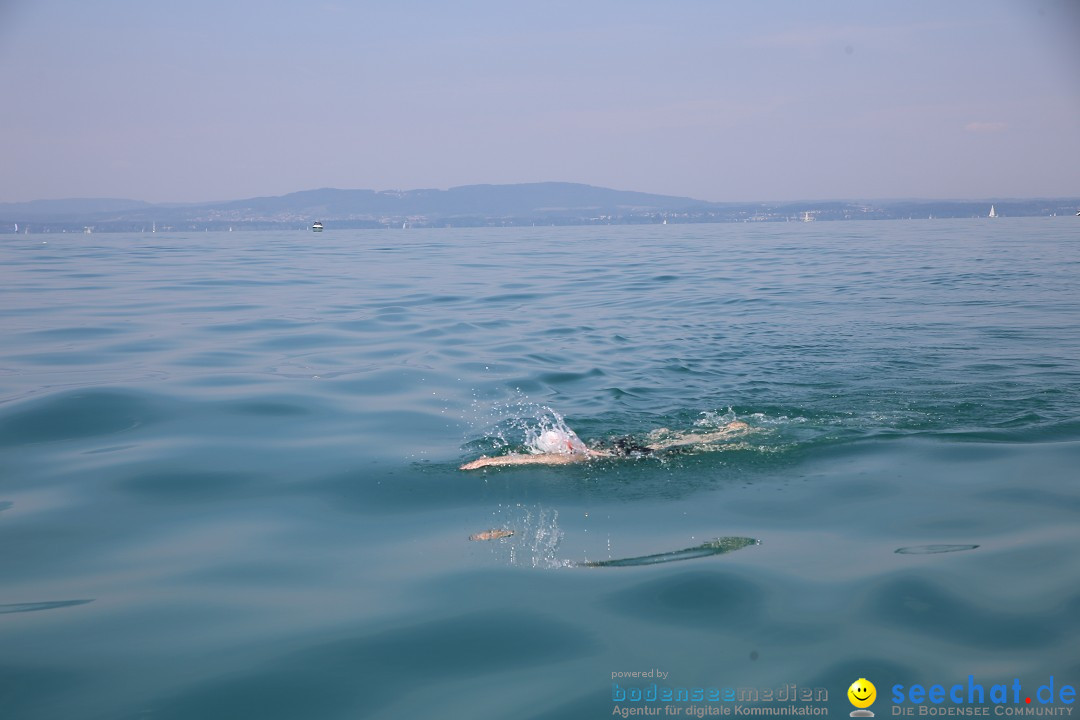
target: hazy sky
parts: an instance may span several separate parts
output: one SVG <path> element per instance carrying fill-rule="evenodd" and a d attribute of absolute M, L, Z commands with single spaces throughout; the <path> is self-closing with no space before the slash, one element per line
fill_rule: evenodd
<path fill-rule="evenodd" d="M 0 202 L 63 197 L 123 197 L 157 202 L 223 200 L 325 187 L 391 189 L 558 180 L 724 201 L 838 198 L 1080 196 L 1080 0 L 847 2 L 682 0 L 554 0 L 483 2 L 264 0 L 0 0 Z"/>

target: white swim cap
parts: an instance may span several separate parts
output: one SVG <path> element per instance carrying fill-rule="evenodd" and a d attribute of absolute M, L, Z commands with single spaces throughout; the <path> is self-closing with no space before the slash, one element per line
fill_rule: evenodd
<path fill-rule="evenodd" d="M 569 436 L 558 430 L 551 429 L 543 432 L 538 436 L 535 442 L 537 449 L 544 453 L 568 453 L 570 449 Z"/>

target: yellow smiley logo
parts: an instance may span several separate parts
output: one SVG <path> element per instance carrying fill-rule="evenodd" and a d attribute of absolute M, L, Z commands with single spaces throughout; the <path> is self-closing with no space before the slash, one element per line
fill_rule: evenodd
<path fill-rule="evenodd" d="M 848 697 L 853 706 L 857 708 L 864 709 L 872 705 L 876 698 L 876 688 L 872 683 L 864 678 L 860 678 L 851 685 L 848 690 Z"/>

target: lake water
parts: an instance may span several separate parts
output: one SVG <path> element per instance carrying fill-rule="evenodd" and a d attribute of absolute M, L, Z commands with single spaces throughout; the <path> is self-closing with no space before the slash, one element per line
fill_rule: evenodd
<path fill-rule="evenodd" d="M 618 691 L 635 687 L 826 688 L 832 717 L 847 717 L 849 684 L 862 677 L 877 684 L 877 717 L 889 716 L 892 685 L 977 683 L 1080 685 L 1080 223 L 1074 218 L 447 230 L 3 236 L 0 241 L 0 712 L 3 718 L 521 718 L 605 718 L 621 708 L 662 708 L 666 703 L 617 702 Z M 589 443 L 656 432 L 705 432 L 738 418 L 753 429 L 738 439 L 655 456 L 560 466 L 458 471 L 459 464 L 483 454 L 523 451 L 529 435 L 561 418 Z M 757 540 L 722 555 L 700 550 L 716 537 Z M 469 541 L 469 535 L 491 529 L 515 531 L 503 540 Z M 668 554 L 651 562 L 585 564 Z M 660 680 L 613 673 L 667 672 Z M 686 701 L 666 704 L 689 717 Z"/>

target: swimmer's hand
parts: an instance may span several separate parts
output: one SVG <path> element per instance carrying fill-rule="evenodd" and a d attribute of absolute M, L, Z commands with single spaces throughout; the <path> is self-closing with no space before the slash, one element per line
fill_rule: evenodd
<path fill-rule="evenodd" d="M 481 457 L 473 461 L 464 464 L 460 466 L 459 470 L 471 470 L 480 469 L 492 465 L 497 464 L 496 461 L 500 459 L 486 456 L 481 456 Z"/>

